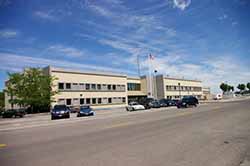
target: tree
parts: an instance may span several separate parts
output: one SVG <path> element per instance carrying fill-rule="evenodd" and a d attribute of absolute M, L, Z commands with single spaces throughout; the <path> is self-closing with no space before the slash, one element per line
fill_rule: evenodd
<path fill-rule="evenodd" d="M 4 92 L 0 92 L 0 110 L 3 110 L 4 109 L 5 101 L 5 97 Z"/>
<path fill-rule="evenodd" d="M 244 91 L 246 87 L 245 84 L 240 84 L 236 87 L 241 91 Z"/>
<path fill-rule="evenodd" d="M 250 92 L 250 81 L 248 84 L 247 82 L 247 87 L 249 90 Z"/>
<path fill-rule="evenodd" d="M 224 94 L 227 90 L 228 92 L 228 85 L 224 83 L 221 83 L 220 88 L 223 92 Z"/>
<path fill-rule="evenodd" d="M 40 69 L 36 68 L 31 68 L 26 70 L 22 73 L 14 73 L 12 74 L 8 73 L 9 77 L 9 79 L 7 83 L 7 92 L 10 97 L 10 102 L 13 106 L 13 104 L 17 104 L 20 106 L 25 107 L 29 107 L 31 111 L 32 112 L 36 112 L 43 111 L 47 109 L 48 110 L 50 106 L 50 103 L 53 101 L 52 98 L 57 92 L 52 90 L 53 84 L 53 82 L 56 78 L 44 74 Z"/>

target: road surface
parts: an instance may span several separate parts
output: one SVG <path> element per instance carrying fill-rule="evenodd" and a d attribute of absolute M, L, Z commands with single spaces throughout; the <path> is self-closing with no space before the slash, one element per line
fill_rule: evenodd
<path fill-rule="evenodd" d="M 79 118 L 74 118 L 70 120 L 57 120 L 43 125 L 44 118 L 39 126 L 39 120 L 35 125 L 23 124 L 20 122 L 21 127 L 13 128 L 13 124 L 4 124 L 5 130 L 0 130 L 0 166 L 70 166 L 162 166 L 245 166 L 250 165 L 250 100 L 241 101 L 226 103 L 216 103 L 198 106 L 197 108 L 179 109 L 166 109 L 148 111 L 132 112 L 126 112 L 119 114 L 97 117 Z"/>

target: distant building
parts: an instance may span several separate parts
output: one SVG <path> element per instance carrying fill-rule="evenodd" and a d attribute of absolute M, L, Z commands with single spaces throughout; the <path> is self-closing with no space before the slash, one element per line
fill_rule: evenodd
<path fill-rule="evenodd" d="M 202 99 L 205 100 L 209 100 L 213 98 L 213 97 L 211 93 L 210 87 L 202 87 Z"/>
<path fill-rule="evenodd" d="M 125 106 L 131 101 L 139 100 L 141 98 L 145 98 L 150 95 L 158 99 L 164 98 L 173 99 L 180 99 L 181 97 L 191 95 L 196 97 L 201 98 L 203 94 L 201 81 L 166 77 L 162 75 L 158 75 L 153 78 L 153 83 L 154 87 L 152 93 L 154 94 L 149 94 L 148 85 L 148 79 L 146 76 L 138 77 L 132 77 L 122 74 L 118 74 L 103 72 L 87 72 L 72 70 L 58 68 L 47 66 L 49 67 L 43 68 L 44 73 L 53 76 L 57 78 L 54 82 L 54 90 L 58 90 L 60 92 L 52 98 L 56 101 L 52 103 L 51 102 L 52 106 L 58 104 L 65 104 L 71 107 L 77 107 L 83 105 L 91 105 L 94 107 L 102 108 L 103 107 L 114 107 Z M 12 108 L 8 101 L 10 99 L 7 95 L 5 103 L 7 109 Z"/>

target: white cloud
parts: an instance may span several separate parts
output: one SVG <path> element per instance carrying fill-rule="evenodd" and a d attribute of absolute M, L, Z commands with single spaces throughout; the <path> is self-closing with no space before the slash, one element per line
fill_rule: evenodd
<path fill-rule="evenodd" d="M 58 53 L 61 53 L 66 56 L 78 57 L 86 55 L 84 54 L 86 53 L 82 50 L 76 49 L 78 48 L 63 46 L 65 45 L 53 45 L 49 47 L 48 50 L 49 51 L 54 51 Z"/>
<path fill-rule="evenodd" d="M 52 11 L 37 11 L 33 13 L 35 14 L 34 15 L 40 18 L 51 21 L 56 21 L 59 19 L 53 15 L 52 16 Z"/>
<path fill-rule="evenodd" d="M 173 0 L 174 6 L 175 7 L 180 8 L 178 9 L 184 10 L 191 4 L 191 0 Z"/>
<path fill-rule="evenodd" d="M 171 76 L 172 77 L 182 78 L 183 77 L 189 79 L 197 79 L 202 81 L 204 86 L 209 86 L 212 88 L 212 92 L 215 93 L 221 92 L 219 88 L 220 83 L 225 82 L 236 87 L 240 83 L 245 83 L 250 82 L 250 68 L 244 67 L 247 65 L 244 65 L 236 59 L 231 55 L 217 56 L 213 56 L 208 59 L 203 60 L 197 64 L 194 64 L 186 61 L 186 59 L 181 56 L 177 54 L 171 54 L 168 56 L 156 57 L 153 61 L 153 66 L 159 73 Z M 147 59 L 144 59 L 141 64 L 141 68 L 144 73 L 146 73 L 148 69 L 148 63 Z"/>
<path fill-rule="evenodd" d="M 45 58 L 40 58 L 28 56 L 6 53 L 0 53 L 0 60 L 2 63 L 2 65 L 0 65 L 0 70 L 5 71 L 12 71 L 16 72 L 17 71 L 21 71 L 26 67 L 44 67 L 48 65 L 65 68 L 76 69 L 78 69 L 88 71 L 99 71 L 119 73 L 128 73 L 133 74 L 135 73 L 128 70 L 126 70 L 110 67 L 109 67 L 94 65 L 79 63 L 62 60 L 49 59 Z"/>
<path fill-rule="evenodd" d="M 17 36 L 18 34 L 18 32 L 13 30 L 7 29 L 3 30 L 0 30 L 0 38 L 13 38 Z"/>

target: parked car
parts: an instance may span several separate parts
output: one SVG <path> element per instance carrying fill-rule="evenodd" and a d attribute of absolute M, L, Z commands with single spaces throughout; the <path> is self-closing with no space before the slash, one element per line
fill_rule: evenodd
<path fill-rule="evenodd" d="M 172 101 L 174 102 L 174 106 L 177 106 L 177 103 L 180 101 L 177 99 L 173 99 Z"/>
<path fill-rule="evenodd" d="M 143 110 L 146 108 L 144 106 L 139 104 L 140 103 L 134 102 L 130 102 L 128 106 L 126 108 L 127 111 L 134 111 L 139 110 Z"/>
<path fill-rule="evenodd" d="M 95 113 L 91 107 L 89 106 L 81 106 L 79 112 L 77 112 L 77 117 L 86 116 L 94 116 L 95 114 Z"/>
<path fill-rule="evenodd" d="M 21 118 L 24 117 L 24 116 L 26 113 L 24 109 L 8 109 L 10 110 L 3 111 L 2 114 L 2 118 L 9 118 L 16 117 L 14 118 L 19 117 Z"/>
<path fill-rule="evenodd" d="M 184 97 L 180 100 L 179 101 L 177 104 L 177 108 L 186 108 L 190 106 L 195 106 L 196 107 L 199 103 L 197 98 L 193 96 L 186 96 L 188 97 Z"/>
<path fill-rule="evenodd" d="M 167 99 L 162 99 L 158 102 L 160 102 L 160 106 L 162 107 L 175 106 L 176 104 L 173 100 Z"/>
<path fill-rule="evenodd" d="M 70 118 L 70 109 L 65 105 L 55 105 L 51 112 L 51 120 L 57 119 L 60 118 Z"/>
<path fill-rule="evenodd" d="M 160 108 L 161 106 L 158 100 L 154 100 L 149 103 L 149 104 L 151 107 L 152 108 Z"/>
<path fill-rule="evenodd" d="M 143 98 L 145 99 L 141 99 L 139 102 L 139 104 L 144 106 L 146 108 L 144 109 L 148 109 L 152 108 L 152 106 L 151 102 L 155 100 L 152 98 Z"/>

